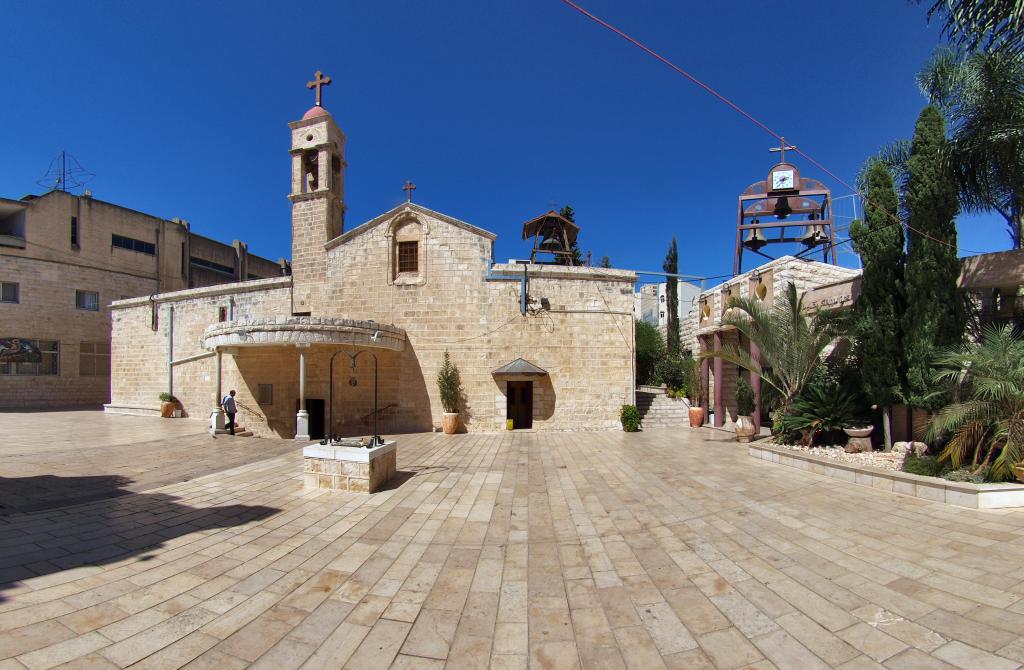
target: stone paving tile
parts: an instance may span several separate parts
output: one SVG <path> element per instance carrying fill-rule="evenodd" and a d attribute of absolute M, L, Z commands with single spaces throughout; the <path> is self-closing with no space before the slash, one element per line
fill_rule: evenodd
<path fill-rule="evenodd" d="M 177 465 L 161 471 L 160 457 L 145 462 L 143 484 L 113 497 L 0 516 L 0 668 L 96 667 L 187 668 L 650 668 L 1018 668 L 1024 660 L 1024 513 L 954 508 L 845 483 L 751 459 L 722 432 L 679 430 L 640 433 L 400 435 L 399 467 L 413 475 L 399 487 L 370 496 L 302 490 L 295 446 L 257 439 L 240 462 L 231 450 L 198 459 L 209 474 L 183 477 Z M 141 446 L 104 429 L 85 442 L 90 475 L 125 474 Z M 188 445 L 187 422 L 144 422 L 132 428 L 149 453 L 162 443 Z M 0 477 L 31 477 L 31 435 L 20 430 L 20 457 Z M 61 450 L 42 444 L 38 469 L 58 467 Z M 89 417 L 85 432 L 106 420 Z"/>

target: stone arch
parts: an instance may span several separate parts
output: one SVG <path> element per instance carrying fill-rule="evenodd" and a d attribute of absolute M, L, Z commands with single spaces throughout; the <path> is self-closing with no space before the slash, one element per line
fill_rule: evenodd
<path fill-rule="evenodd" d="M 428 260 L 427 247 L 430 230 L 426 221 L 412 211 L 407 210 L 398 214 L 388 223 L 385 236 L 388 246 L 388 280 L 390 284 L 407 285 L 421 285 L 426 283 L 428 274 Z M 415 270 L 411 271 L 406 267 L 400 265 L 400 249 L 415 243 Z"/>

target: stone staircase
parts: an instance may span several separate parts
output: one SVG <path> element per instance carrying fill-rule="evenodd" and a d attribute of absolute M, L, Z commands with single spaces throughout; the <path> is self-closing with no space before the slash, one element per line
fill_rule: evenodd
<path fill-rule="evenodd" d="M 689 401 L 682 399 L 673 399 L 668 397 L 663 389 L 645 387 L 645 390 L 636 392 L 636 405 L 641 418 L 641 425 L 643 429 L 678 427 L 689 427 Z"/>

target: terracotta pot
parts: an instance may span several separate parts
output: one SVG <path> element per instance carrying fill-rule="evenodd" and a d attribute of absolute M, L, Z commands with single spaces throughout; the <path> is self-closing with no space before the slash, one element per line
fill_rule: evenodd
<path fill-rule="evenodd" d="M 172 418 L 174 412 L 176 408 L 176 403 L 172 402 L 161 402 L 161 417 L 166 418 Z"/>
<path fill-rule="evenodd" d="M 1024 462 L 1013 467 L 1013 470 L 1016 477 L 1020 482 L 1024 482 Z"/>
<path fill-rule="evenodd" d="M 749 442 L 756 432 L 755 426 L 750 416 L 739 415 L 735 423 L 735 430 L 737 442 Z"/>
<path fill-rule="evenodd" d="M 690 425 L 692 427 L 701 427 L 703 424 L 705 419 L 703 407 L 698 406 L 696 407 L 692 406 L 688 409 Z"/>
<path fill-rule="evenodd" d="M 442 428 L 444 433 L 449 435 L 454 434 L 459 430 L 459 421 L 460 415 L 456 412 L 454 413 L 444 412 L 442 416 Z"/>

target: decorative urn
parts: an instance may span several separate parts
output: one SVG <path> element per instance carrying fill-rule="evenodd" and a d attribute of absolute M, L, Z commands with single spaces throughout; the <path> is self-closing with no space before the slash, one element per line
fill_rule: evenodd
<path fill-rule="evenodd" d="M 739 415 L 736 420 L 735 425 L 735 432 L 737 441 L 745 443 L 750 441 L 757 431 L 751 416 L 743 415 Z"/>
<path fill-rule="evenodd" d="M 690 426 L 695 428 L 700 427 L 704 424 L 705 417 L 703 407 L 691 405 L 688 411 Z"/>
<path fill-rule="evenodd" d="M 458 431 L 460 418 L 460 414 L 457 412 L 444 412 L 442 415 L 442 428 L 444 433 L 448 435 L 454 434 Z"/>

